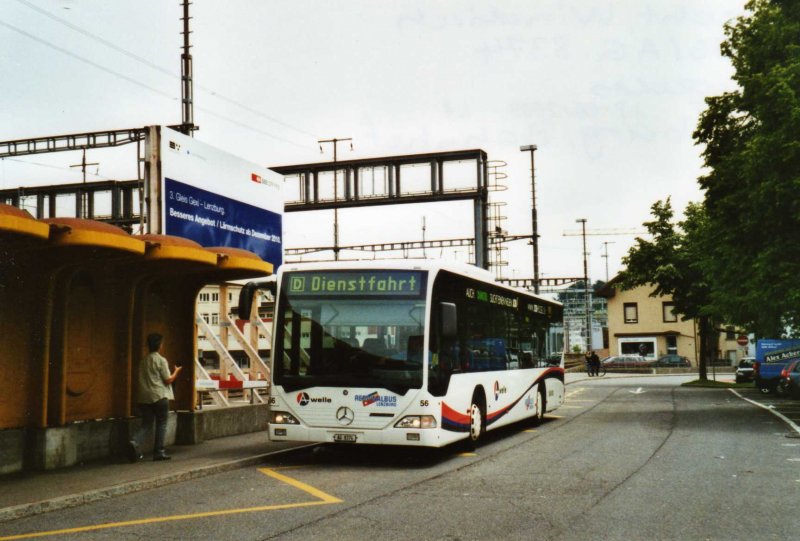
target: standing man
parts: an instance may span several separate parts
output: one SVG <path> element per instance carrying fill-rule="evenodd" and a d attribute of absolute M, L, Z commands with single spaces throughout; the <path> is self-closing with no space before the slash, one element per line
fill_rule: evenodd
<path fill-rule="evenodd" d="M 598 355 L 597 355 L 595 351 L 590 351 L 590 362 L 594 372 L 594 376 L 599 376 L 600 363 L 600 359 Z"/>
<path fill-rule="evenodd" d="M 140 362 L 137 380 L 138 384 L 137 397 L 142 418 L 141 428 L 135 433 L 133 439 L 129 442 L 128 455 L 130 462 L 135 462 L 144 457 L 138 450 L 145 433 L 149 433 L 152 428 L 154 418 L 156 423 L 153 461 L 167 460 L 171 458 L 165 451 L 165 442 L 169 405 L 169 401 L 174 399 L 171 385 L 175 380 L 183 367 L 177 365 L 171 374 L 166 360 L 160 353 L 163 342 L 163 335 L 156 333 L 147 336 L 149 354 Z"/>

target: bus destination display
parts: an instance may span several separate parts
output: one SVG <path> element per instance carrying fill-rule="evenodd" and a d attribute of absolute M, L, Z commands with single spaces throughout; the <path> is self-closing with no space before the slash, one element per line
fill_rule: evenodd
<path fill-rule="evenodd" d="M 287 273 L 286 284 L 289 295 L 374 296 L 418 296 L 423 293 L 424 281 L 422 272 L 412 271 L 344 271 L 342 272 L 319 272 Z"/>

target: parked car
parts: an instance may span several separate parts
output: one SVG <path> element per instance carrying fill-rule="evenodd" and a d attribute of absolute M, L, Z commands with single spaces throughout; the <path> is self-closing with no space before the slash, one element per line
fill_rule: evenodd
<path fill-rule="evenodd" d="M 616 356 L 611 356 L 606 358 L 601 361 L 602 365 L 608 368 L 630 368 L 647 367 L 652 366 L 653 360 L 647 360 L 644 356 L 634 355 L 618 355 Z"/>
<path fill-rule="evenodd" d="M 691 363 L 687 357 L 674 354 L 668 354 L 660 357 L 654 362 L 649 365 L 652 366 L 661 367 L 684 368 L 691 367 Z"/>
<path fill-rule="evenodd" d="M 754 367 L 753 367 L 755 360 L 753 357 L 744 357 L 739 363 L 736 371 L 735 378 L 736 383 L 752 382 L 754 378 Z"/>
<path fill-rule="evenodd" d="M 782 370 L 779 385 L 779 389 L 781 393 L 790 396 L 800 396 L 800 360 L 796 360 L 791 362 Z"/>

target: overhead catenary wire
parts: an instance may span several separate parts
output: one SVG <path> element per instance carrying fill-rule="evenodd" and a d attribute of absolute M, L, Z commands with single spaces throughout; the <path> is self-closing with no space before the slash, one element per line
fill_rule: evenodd
<path fill-rule="evenodd" d="M 163 67 L 112 42 L 33 4 L 27 0 L 16 0 L 21 4 L 85 36 L 102 44 L 111 49 L 174 79 L 182 79 L 174 71 Z M 318 139 L 316 135 L 305 130 L 287 123 L 229 97 L 203 85 L 193 85 L 196 89 L 204 91 L 218 99 L 261 117 L 281 126 L 313 138 Z"/>
<path fill-rule="evenodd" d="M 8 157 L 2 157 L 0 161 L 4 162 L 6 160 L 19 163 L 53 169 L 64 171 L 75 172 L 74 169 L 67 167 L 62 167 L 44 163 L 12 158 Z M 86 174 L 105 180 L 112 180 L 114 179 L 98 174 L 100 173 L 92 173 L 87 170 Z"/>
<path fill-rule="evenodd" d="M 43 39 L 4 21 L 0 20 L 0 25 L 19 34 L 77 60 L 95 68 L 166 98 L 172 101 L 179 101 L 179 98 L 159 89 L 144 83 L 134 78 L 118 72 L 62 47 Z M 309 145 L 303 145 L 295 142 L 272 134 L 226 116 L 212 111 L 208 109 L 197 107 L 197 109 L 223 120 L 262 135 L 300 148 L 307 149 Z"/>

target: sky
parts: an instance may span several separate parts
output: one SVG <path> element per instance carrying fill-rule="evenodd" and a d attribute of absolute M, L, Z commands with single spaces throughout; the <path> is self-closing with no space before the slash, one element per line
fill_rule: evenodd
<path fill-rule="evenodd" d="M 502 162 L 507 190 L 491 194 L 492 201 L 505 202 L 503 228 L 511 235 L 531 234 L 530 156 L 519 146 L 535 144 L 540 277 L 572 277 L 584 273 L 579 218 L 585 218 L 588 232 L 643 231 L 653 202 L 670 197 L 676 211 L 703 198 L 696 181 L 702 171 L 701 150 L 691 137 L 706 98 L 734 88 L 730 63 L 720 55 L 724 23 L 744 14 L 744 0 L 676 0 L 378 1 L 195 0 L 191 7 L 196 138 L 266 167 L 332 160 L 332 145 L 319 146 L 318 139 L 353 138 L 353 148 L 339 146 L 340 160 L 479 148 L 493 161 Z M 181 8 L 177 0 L 0 0 L 0 140 L 180 123 Z M 472 204 L 464 202 L 341 210 L 340 245 L 421 240 L 424 219 L 426 239 L 464 238 L 473 234 Z M 0 188 L 81 181 L 79 152 L 0 160 Z M 286 214 L 284 225 L 284 247 L 332 245 L 332 211 Z M 635 235 L 592 234 L 586 237 L 591 280 L 613 278 Z M 136 178 L 135 156 L 130 148 L 89 151 L 89 180 Z M 532 278 L 532 249 L 524 240 L 506 244 L 504 277 Z M 469 254 L 459 251 L 427 250 L 425 255 L 465 261 Z"/>

